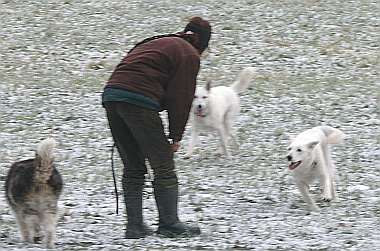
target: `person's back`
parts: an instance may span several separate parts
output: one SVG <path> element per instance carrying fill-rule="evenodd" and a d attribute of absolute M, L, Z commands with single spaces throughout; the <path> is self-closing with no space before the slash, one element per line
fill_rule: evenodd
<path fill-rule="evenodd" d="M 200 60 L 199 53 L 192 45 L 182 38 L 173 36 L 160 38 L 149 41 L 138 46 L 122 59 L 112 74 L 107 84 L 107 87 L 119 88 L 141 94 L 150 98 L 162 105 L 163 105 L 168 86 L 176 84 L 180 89 L 181 85 L 195 86 L 194 72 L 198 72 Z M 186 96 L 190 94 L 186 93 L 182 94 Z"/>

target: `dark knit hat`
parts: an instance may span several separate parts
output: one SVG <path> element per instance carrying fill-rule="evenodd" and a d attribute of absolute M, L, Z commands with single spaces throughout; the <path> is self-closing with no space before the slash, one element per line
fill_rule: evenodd
<path fill-rule="evenodd" d="M 209 41 L 211 37 L 211 27 L 208 21 L 205 20 L 200 17 L 193 17 L 186 26 L 184 30 L 184 32 L 191 31 L 195 33 L 199 34 L 200 40 L 201 51 L 203 51 L 208 47 Z"/>

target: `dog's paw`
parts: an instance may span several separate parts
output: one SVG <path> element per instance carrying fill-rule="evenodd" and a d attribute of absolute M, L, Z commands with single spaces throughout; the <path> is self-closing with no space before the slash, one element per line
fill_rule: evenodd
<path fill-rule="evenodd" d="M 217 152 L 216 155 L 218 158 L 223 158 L 227 160 L 233 159 L 231 158 L 233 157 L 229 154 L 228 154 Z"/>
<path fill-rule="evenodd" d="M 42 236 L 35 236 L 33 242 L 34 243 L 40 243 L 42 240 Z"/>
<path fill-rule="evenodd" d="M 55 249 L 55 244 L 53 243 L 47 243 L 46 246 L 47 249 Z"/>
<path fill-rule="evenodd" d="M 189 154 L 185 154 L 183 158 L 186 159 L 190 159 L 191 157 L 191 155 Z"/>
<path fill-rule="evenodd" d="M 34 241 L 34 237 L 29 234 L 24 234 L 26 233 L 22 234 L 21 239 L 22 242 L 27 243 L 35 243 Z"/>
<path fill-rule="evenodd" d="M 332 195 L 328 194 L 324 194 L 322 195 L 322 199 L 324 202 L 328 202 L 332 201 L 333 197 Z"/>

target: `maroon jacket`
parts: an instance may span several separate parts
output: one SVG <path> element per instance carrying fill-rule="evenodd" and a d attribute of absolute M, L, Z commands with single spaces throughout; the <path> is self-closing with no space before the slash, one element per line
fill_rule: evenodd
<path fill-rule="evenodd" d="M 122 60 L 117 66 L 110 78 L 106 87 L 114 87 L 124 89 L 136 93 L 141 94 L 157 102 L 161 105 L 162 110 L 167 110 L 169 121 L 169 137 L 177 142 L 181 140 L 189 115 L 196 85 L 196 79 L 199 71 L 200 63 L 200 56 L 198 51 L 189 43 L 183 39 L 178 37 L 164 37 L 147 42 L 140 45 L 135 48 L 126 56 Z"/>

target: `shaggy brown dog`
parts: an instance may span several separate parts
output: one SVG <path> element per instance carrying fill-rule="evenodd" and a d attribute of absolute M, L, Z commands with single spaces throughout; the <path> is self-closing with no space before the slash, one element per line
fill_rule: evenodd
<path fill-rule="evenodd" d="M 12 165 L 7 176 L 5 186 L 6 198 L 16 217 L 23 241 L 34 243 L 41 239 L 40 230 L 43 230 L 47 248 L 54 248 L 56 236 L 57 208 L 57 202 L 62 190 L 63 184 L 61 176 L 53 164 L 53 149 L 55 146 L 55 139 L 49 138 L 40 142 L 37 148 L 36 156 L 34 159 L 30 159 L 17 162 Z"/>

